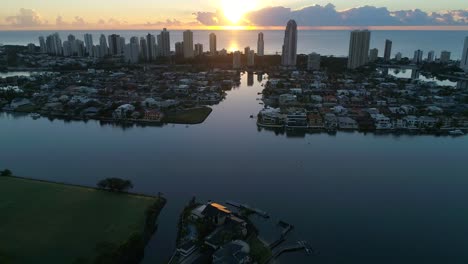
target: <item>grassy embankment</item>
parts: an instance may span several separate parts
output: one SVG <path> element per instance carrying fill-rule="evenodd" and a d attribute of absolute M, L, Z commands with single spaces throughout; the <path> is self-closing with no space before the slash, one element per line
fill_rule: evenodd
<path fill-rule="evenodd" d="M 103 259 L 107 259 L 131 255 L 129 258 L 137 259 L 142 253 L 142 249 L 154 230 L 154 223 L 166 200 L 161 198 L 123 193 L 117 193 L 89 188 L 11 177 L 0 177 L 0 263 L 102 263 Z M 96 261 L 97 256 L 101 256 L 101 261 Z"/>

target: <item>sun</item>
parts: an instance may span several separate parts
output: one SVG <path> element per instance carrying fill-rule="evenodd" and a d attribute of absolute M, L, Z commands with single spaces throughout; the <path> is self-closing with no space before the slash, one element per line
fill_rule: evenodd
<path fill-rule="evenodd" d="M 222 8 L 225 18 L 235 25 L 239 24 L 244 17 L 245 14 L 250 11 L 254 10 L 256 6 L 256 1 L 254 0 L 221 0 Z"/>

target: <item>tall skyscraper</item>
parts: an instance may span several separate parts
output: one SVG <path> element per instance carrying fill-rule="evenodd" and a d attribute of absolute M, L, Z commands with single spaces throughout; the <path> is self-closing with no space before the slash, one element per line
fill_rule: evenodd
<path fill-rule="evenodd" d="M 214 56 L 215 54 L 216 56 L 217 48 L 217 39 L 215 34 L 213 33 L 212 32 L 209 36 L 210 50 L 210 54 Z"/>
<path fill-rule="evenodd" d="M 148 50 L 147 46 L 147 42 L 145 37 L 141 37 L 140 40 L 140 56 L 139 54 L 140 60 L 145 61 L 148 59 L 148 53 L 147 55 Z"/>
<path fill-rule="evenodd" d="M 125 62 L 130 63 L 137 63 L 139 60 L 139 41 L 137 37 L 133 37 L 130 39 L 130 43 L 125 45 L 124 50 L 124 58 Z"/>
<path fill-rule="evenodd" d="M 434 51 L 430 51 L 428 54 L 427 61 L 429 62 L 433 62 L 435 58 L 435 53 Z"/>
<path fill-rule="evenodd" d="M 422 63 L 423 59 L 422 60 L 423 56 L 423 51 L 418 49 L 414 52 L 413 63 L 418 64 Z"/>
<path fill-rule="evenodd" d="M 146 37 L 147 43 L 147 53 L 146 51 L 147 56 L 146 60 L 149 61 L 151 61 L 155 59 L 156 57 L 156 40 L 155 36 L 148 33 Z"/>
<path fill-rule="evenodd" d="M 371 49 L 369 55 L 369 60 L 370 62 L 374 62 L 377 61 L 378 57 L 378 52 L 379 52 L 377 48 L 373 48 L 375 49 Z"/>
<path fill-rule="evenodd" d="M 462 56 L 460 66 L 461 70 L 462 69 L 466 72 L 468 72 L 468 37 L 466 37 L 464 43 L 463 51 L 462 52 Z"/>
<path fill-rule="evenodd" d="M 451 56 L 451 52 L 447 51 L 443 51 L 441 52 L 440 61 L 442 63 L 449 63 L 450 61 Z"/>
<path fill-rule="evenodd" d="M 159 55 L 165 57 L 171 56 L 170 55 L 170 34 L 165 27 L 162 32 L 158 35 L 158 45 Z"/>
<path fill-rule="evenodd" d="M 39 38 L 40 48 L 40 52 L 43 53 L 47 53 L 47 48 L 45 40 L 43 36 L 40 36 Z"/>
<path fill-rule="evenodd" d="M 250 51 L 250 47 L 248 46 L 244 48 L 244 55 L 248 56 L 246 55 L 248 55 Z"/>
<path fill-rule="evenodd" d="M 294 66 L 296 65 L 297 57 L 297 25 L 295 21 L 293 20 L 289 20 L 286 27 L 284 39 L 284 43 L 282 47 L 282 65 L 285 66 Z"/>
<path fill-rule="evenodd" d="M 48 54 L 57 55 L 61 55 L 63 54 L 62 49 L 62 42 L 58 33 L 55 33 L 48 36 L 47 35 L 46 42 L 47 52 Z"/>
<path fill-rule="evenodd" d="M 194 56 L 193 34 L 193 32 L 189 30 L 183 32 L 183 37 L 184 53 L 184 57 L 187 58 L 193 58 Z"/>
<path fill-rule="evenodd" d="M 321 59 L 321 55 L 316 53 L 312 53 L 308 55 L 308 59 L 307 68 L 309 71 L 318 70 L 320 70 Z"/>
<path fill-rule="evenodd" d="M 121 52 L 121 40 L 119 35 L 116 34 L 112 34 L 108 36 L 109 48 L 109 54 L 112 55 L 119 55 Z"/>
<path fill-rule="evenodd" d="M 387 39 L 385 42 L 384 60 L 385 61 L 390 61 L 391 57 L 392 45 L 392 41 Z"/>
<path fill-rule="evenodd" d="M 101 34 L 100 39 L 100 57 L 103 57 L 108 55 L 108 48 L 106 38 L 104 34 Z"/>
<path fill-rule="evenodd" d="M 264 35 L 261 31 L 258 35 L 257 48 L 257 55 L 260 56 L 264 56 Z"/>
<path fill-rule="evenodd" d="M 240 69 L 241 67 L 241 52 L 239 51 L 235 51 L 233 54 L 233 69 Z"/>
<path fill-rule="evenodd" d="M 367 30 L 356 30 L 351 32 L 348 61 L 348 69 L 355 69 L 368 63 L 369 56 L 369 52 L 370 40 L 371 32 Z"/>
<path fill-rule="evenodd" d="M 87 54 L 91 57 L 93 56 L 93 39 L 91 34 L 85 34 L 84 36 L 84 40 Z"/>
<path fill-rule="evenodd" d="M 184 55 L 184 46 L 183 42 L 176 42 L 175 45 L 175 55 L 179 57 L 183 57 Z"/>
<path fill-rule="evenodd" d="M 194 55 L 197 56 L 201 56 L 203 53 L 203 45 L 199 43 L 197 43 L 196 45 L 195 43 L 195 48 Z"/>

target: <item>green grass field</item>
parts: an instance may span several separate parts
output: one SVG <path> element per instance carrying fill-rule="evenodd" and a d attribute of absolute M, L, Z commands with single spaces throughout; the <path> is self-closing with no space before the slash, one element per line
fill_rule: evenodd
<path fill-rule="evenodd" d="M 168 123 L 183 124 L 198 124 L 203 123 L 210 114 L 211 114 L 212 110 L 210 107 L 200 107 L 196 108 L 188 109 L 174 113 L 169 113 L 164 119 L 164 121 Z"/>
<path fill-rule="evenodd" d="M 91 261 L 95 256 L 95 250 L 97 243 L 108 242 L 119 244 L 128 239 L 133 232 L 142 232 L 145 222 L 145 210 L 158 199 L 156 198 L 114 193 L 87 188 L 8 177 L 0 177 L 0 263 L 74 263 L 79 257 Z"/>

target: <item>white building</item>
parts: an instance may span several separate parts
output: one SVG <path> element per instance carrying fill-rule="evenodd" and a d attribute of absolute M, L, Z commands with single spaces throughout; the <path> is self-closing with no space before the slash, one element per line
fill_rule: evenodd
<path fill-rule="evenodd" d="M 93 56 L 93 40 L 92 35 L 87 33 L 87 34 L 84 35 L 84 40 L 87 54 L 91 57 Z"/>
<path fill-rule="evenodd" d="M 367 30 L 361 31 L 357 30 L 351 32 L 348 61 L 348 69 L 355 69 L 368 63 L 369 56 L 369 51 L 371 32 Z"/>
<path fill-rule="evenodd" d="M 183 40 L 184 54 L 184 58 L 193 58 L 194 56 L 193 34 L 193 32 L 189 30 L 183 32 Z"/>
<path fill-rule="evenodd" d="M 214 56 L 215 54 L 216 56 L 217 48 L 217 38 L 215 34 L 213 33 L 212 32 L 209 36 L 210 50 L 210 54 Z"/>
<path fill-rule="evenodd" d="M 260 56 L 264 56 L 264 35 L 261 31 L 258 35 L 257 48 L 257 55 Z"/>
<path fill-rule="evenodd" d="M 423 59 L 423 51 L 418 49 L 414 52 L 413 63 L 418 64 L 422 63 Z"/>
<path fill-rule="evenodd" d="M 158 46 L 159 56 L 166 57 L 170 56 L 170 34 L 165 27 L 162 32 L 158 35 L 157 42 L 158 40 Z"/>
<path fill-rule="evenodd" d="M 293 20 L 289 20 L 285 31 L 284 43 L 282 49 L 282 65 L 285 66 L 296 66 L 297 58 L 297 25 L 295 21 Z"/>
<path fill-rule="evenodd" d="M 429 51 L 427 59 L 428 62 L 433 62 L 435 58 L 435 52 L 433 51 Z"/>
<path fill-rule="evenodd" d="M 239 51 L 235 51 L 233 54 L 233 69 L 240 69 L 241 67 L 241 52 Z"/>

